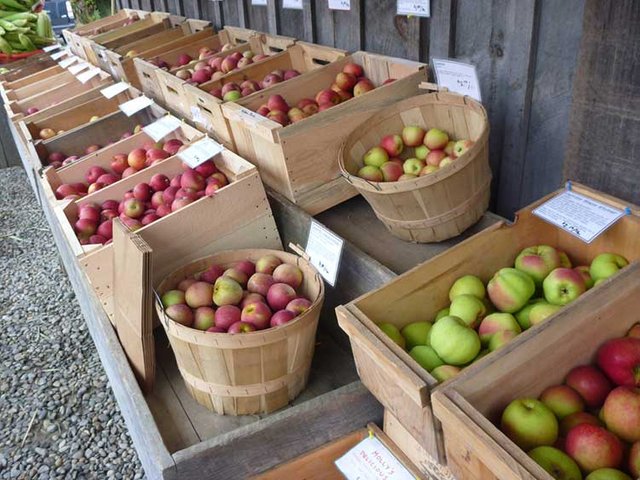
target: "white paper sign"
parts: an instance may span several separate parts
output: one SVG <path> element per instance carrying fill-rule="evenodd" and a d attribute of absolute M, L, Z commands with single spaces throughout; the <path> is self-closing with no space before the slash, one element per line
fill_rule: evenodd
<path fill-rule="evenodd" d="M 237 110 L 237 114 L 242 121 L 250 125 L 255 125 L 264 120 L 266 118 L 254 111 L 242 107 Z"/>
<path fill-rule="evenodd" d="M 341 256 L 344 244 L 344 240 L 322 225 L 314 220 L 312 219 L 306 248 L 306 252 L 310 259 L 310 261 L 318 270 L 323 277 L 331 286 L 335 286 L 340 264 Z"/>
<path fill-rule="evenodd" d="M 328 6 L 330 10 L 337 10 L 348 11 L 351 9 L 350 0 L 328 0 Z"/>
<path fill-rule="evenodd" d="M 293 9 L 302 10 L 303 8 L 303 4 L 302 0 L 283 0 L 282 3 L 282 7 L 286 9 Z"/>
<path fill-rule="evenodd" d="M 552 224 L 561 228 L 579 238 L 586 243 L 590 243 L 598 236 L 605 231 L 624 215 L 624 211 L 612 207 L 582 195 L 569 191 L 565 191 L 549 200 L 533 210 L 533 214 Z"/>
<path fill-rule="evenodd" d="M 434 71 L 437 84 L 441 86 L 446 87 L 451 91 L 463 95 L 467 95 L 481 102 L 481 94 L 479 82 L 476 69 L 474 65 L 447 59 L 438 59 L 434 58 L 433 63 Z"/>
<path fill-rule="evenodd" d="M 79 58 L 75 56 L 71 56 L 59 62 L 59 66 L 62 68 L 67 68 L 79 60 Z"/>
<path fill-rule="evenodd" d="M 178 157 L 190 167 L 195 168 L 206 161 L 217 155 L 224 150 L 224 147 L 220 144 L 208 137 L 205 137 L 178 153 Z"/>
<path fill-rule="evenodd" d="M 158 142 L 172 132 L 179 128 L 181 124 L 180 120 L 170 115 L 166 115 L 147 126 L 143 127 L 143 131 L 155 141 Z"/>
<path fill-rule="evenodd" d="M 415 476 L 408 471 L 402 464 L 384 445 L 377 437 L 369 437 L 363 440 L 350 450 L 346 454 L 334 462 L 343 475 L 349 480 L 415 480 Z"/>
<path fill-rule="evenodd" d="M 59 44 L 55 44 L 42 48 L 43 52 L 47 53 L 61 48 L 61 45 Z"/>
<path fill-rule="evenodd" d="M 193 122 L 204 127 L 207 131 L 211 128 L 211 124 L 208 119 L 204 116 L 200 107 L 191 105 L 190 109 Z"/>
<path fill-rule="evenodd" d="M 70 53 L 68 49 L 65 49 L 50 55 L 51 59 L 54 60 L 54 61 L 59 59 L 66 55 L 70 55 Z"/>
<path fill-rule="evenodd" d="M 427 17 L 431 16 L 430 15 L 430 0 L 397 0 L 397 14 L 400 15 Z"/>
<path fill-rule="evenodd" d="M 71 74 L 76 75 L 81 72 L 81 71 L 87 69 L 90 65 L 85 62 L 81 62 L 69 67 L 68 70 Z"/>
<path fill-rule="evenodd" d="M 153 100 L 143 95 L 119 105 L 119 109 L 129 117 L 142 110 L 154 104 Z"/>
<path fill-rule="evenodd" d="M 251 5 L 254 6 L 267 6 L 267 0 L 251 0 Z"/>
<path fill-rule="evenodd" d="M 130 85 L 123 81 L 116 83 L 105 88 L 100 91 L 105 98 L 110 99 L 123 92 L 129 89 Z"/>
<path fill-rule="evenodd" d="M 77 80 L 84 84 L 92 78 L 93 78 L 98 75 L 101 71 L 98 67 L 94 67 L 76 76 Z"/>

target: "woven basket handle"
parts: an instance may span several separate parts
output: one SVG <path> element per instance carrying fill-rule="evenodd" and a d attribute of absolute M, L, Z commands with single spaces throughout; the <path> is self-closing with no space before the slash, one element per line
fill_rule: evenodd
<path fill-rule="evenodd" d="M 431 82 L 421 82 L 419 85 L 419 89 L 431 91 L 436 91 L 447 92 L 450 90 L 446 87 L 444 87 Z"/>

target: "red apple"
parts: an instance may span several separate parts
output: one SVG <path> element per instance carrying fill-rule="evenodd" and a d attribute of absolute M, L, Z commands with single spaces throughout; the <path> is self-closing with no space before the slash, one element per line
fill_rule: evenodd
<path fill-rule="evenodd" d="M 181 146 L 183 146 L 183 142 L 181 140 L 177 139 L 170 139 L 165 142 L 165 143 L 162 148 L 165 151 L 171 155 L 175 155 L 178 151 Z"/>
<path fill-rule="evenodd" d="M 273 314 L 270 320 L 270 326 L 275 327 L 283 325 L 289 322 L 295 318 L 296 314 L 290 311 L 286 310 L 279 310 Z"/>
<path fill-rule="evenodd" d="M 285 283 L 274 283 L 269 289 L 266 296 L 269 306 L 275 311 L 285 309 L 288 304 L 297 296 L 295 289 Z"/>
<path fill-rule="evenodd" d="M 608 429 L 623 440 L 632 443 L 640 440 L 640 389 L 622 386 L 616 388 L 610 392 L 605 401 L 602 411 L 602 416 Z"/>
<path fill-rule="evenodd" d="M 288 113 L 290 108 L 288 104 L 284 98 L 280 95 L 271 95 L 268 99 L 267 104 L 268 108 L 273 111 L 274 110 L 286 113 Z"/>
<path fill-rule="evenodd" d="M 241 322 L 237 322 L 230 326 L 227 332 L 230 334 L 239 334 L 252 332 L 256 330 L 256 327 L 252 324 L 240 321 Z"/>
<path fill-rule="evenodd" d="M 311 307 L 312 303 L 309 299 L 305 298 L 299 297 L 290 301 L 287 305 L 285 309 L 299 315 L 303 313 Z"/>
<path fill-rule="evenodd" d="M 599 408 L 604 402 L 612 387 L 611 383 L 601 371 L 590 365 L 582 365 L 572 369 L 565 379 L 565 384 L 571 387 L 579 393 L 589 408 Z"/>
<path fill-rule="evenodd" d="M 383 177 L 383 181 L 390 182 L 397 181 L 404 173 L 402 164 L 395 161 L 390 161 L 383 163 L 380 168 Z"/>
<path fill-rule="evenodd" d="M 135 185 L 133 191 L 134 198 L 135 198 L 143 202 L 147 202 L 151 200 L 152 191 L 150 186 L 146 183 L 140 183 Z"/>
<path fill-rule="evenodd" d="M 563 437 L 574 427 L 582 423 L 586 423 L 597 426 L 603 426 L 602 422 L 598 418 L 593 415 L 583 411 L 581 411 L 569 415 L 562 419 L 560 426 L 560 432 Z"/>
<path fill-rule="evenodd" d="M 376 88 L 375 87 L 368 79 L 364 79 L 359 81 L 358 81 L 353 90 L 353 94 L 355 98 L 356 97 L 363 95 L 372 90 Z"/>
<path fill-rule="evenodd" d="M 138 169 L 137 169 L 133 167 L 127 167 L 123 173 L 122 174 L 122 178 L 126 178 L 138 172 Z"/>
<path fill-rule="evenodd" d="M 129 165 L 127 161 L 127 156 L 124 154 L 116 154 L 113 158 L 110 165 L 111 169 L 117 174 L 122 174 L 126 169 Z"/>
<path fill-rule="evenodd" d="M 133 150 L 129 153 L 127 157 L 127 161 L 130 167 L 134 168 L 137 170 L 142 170 L 145 166 L 146 156 L 146 152 L 143 148 L 138 148 Z"/>
<path fill-rule="evenodd" d="M 100 176 L 107 173 L 102 167 L 98 166 L 92 166 L 85 174 L 85 180 L 90 184 L 96 182 Z"/>
<path fill-rule="evenodd" d="M 590 472 L 602 468 L 617 468 L 622 463 L 623 455 L 623 445 L 615 435 L 604 428 L 584 423 L 572 428 L 567 435 L 565 445 L 566 451 L 578 464 L 585 472 Z"/>
<path fill-rule="evenodd" d="M 110 185 L 120 180 L 120 177 L 114 174 L 110 173 L 106 173 L 101 175 L 97 178 L 96 183 L 101 183 L 105 185 Z"/>
<path fill-rule="evenodd" d="M 252 324 L 258 330 L 268 328 L 272 313 L 268 305 L 262 302 L 251 302 L 242 309 L 241 316 L 241 321 L 243 322 Z"/>
<path fill-rule="evenodd" d="M 597 361 L 598 365 L 607 376 L 617 385 L 636 387 L 640 386 L 640 339 L 629 337 L 622 337 L 609 340 L 600 347 L 597 354 Z"/>
<path fill-rule="evenodd" d="M 364 73 L 363 69 L 360 65 L 353 63 L 346 63 L 343 67 L 343 72 L 346 73 L 350 74 L 357 78 L 362 77 Z"/>
<path fill-rule="evenodd" d="M 357 82 L 356 76 L 350 73 L 341 72 L 336 75 L 335 82 L 339 89 L 346 91 L 349 91 L 353 89 Z"/>
<path fill-rule="evenodd" d="M 189 169 L 185 171 L 182 175 L 180 182 L 180 186 L 184 189 L 188 188 L 196 191 L 203 190 L 206 185 L 204 178 L 199 173 L 194 170 Z"/>
<path fill-rule="evenodd" d="M 170 180 L 166 175 L 162 174 L 156 174 L 151 177 L 149 184 L 150 188 L 156 193 L 161 192 L 168 188 L 170 184 Z"/>
<path fill-rule="evenodd" d="M 382 138 L 380 142 L 380 147 L 387 151 L 389 157 L 396 157 L 401 154 L 404 148 L 403 138 L 399 135 L 395 134 L 396 135 L 388 135 Z"/>
<path fill-rule="evenodd" d="M 169 306 L 165 310 L 165 312 L 169 318 L 176 322 L 180 324 L 188 327 L 192 325 L 194 319 L 193 312 L 191 308 L 184 304 L 177 304 Z"/>
<path fill-rule="evenodd" d="M 144 213 L 144 205 L 141 201 L 134 198 L 125 200 L 123 213 L 128 217 L 134 219 L 140 218 Z"/>
<path fill-rule="evenodd" d="M 316 96 L 315 101 L 320 105 L 326 104 L 331 105 L 336 105 L 340 103 L 341 97 L 334 91 L 330 89 L 321 90 Z"/>
<path fill-rule="evenodd" d="M 257 272 L 249 278 L 247 285 L 247 289 L 251 292 L 258 293 L 264 297 L 266 297 L 270 287 L 276 282 L 270 274 Z"/>

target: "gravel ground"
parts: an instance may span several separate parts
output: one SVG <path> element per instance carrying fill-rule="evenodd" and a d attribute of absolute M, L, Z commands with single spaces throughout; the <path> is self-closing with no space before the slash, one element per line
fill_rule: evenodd
<path fill-rule="evenodd" d="M 67 276 L 59 265 L 57 251 L 51 233 L 21 168 L 0 169 L 0 318 L 0 479 L 101 478 L 143 478 L 143 472 L 79 308 Z"/>

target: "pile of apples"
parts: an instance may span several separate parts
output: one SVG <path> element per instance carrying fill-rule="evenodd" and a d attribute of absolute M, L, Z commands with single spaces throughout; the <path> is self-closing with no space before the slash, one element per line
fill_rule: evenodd
<path fill-rule="evenodd" d="M 522 398 L 512 401 L 502 413 L 501 428 L 507 436 L 556 479 L 582 479 L 583 471 L 587 480 L 629 480 L 640 478 L 640 385 L 640 324 L 635 324 L 625 337 L 611 339 L 600 346 L 596 356 L 596 365 L 583 365 L 573 368 L 566 377 L 563 384 L 547 387 L 538 398 Z"/>
<path fill-rule="evenodd" d="M 220 88 L 211 89 L 209 93 L 220 100 L 227 101 L 234 101 L 263 89 L 285 81 L 300 75 L 299 71 L 294 69 L 284 70 L 275 70 L 268 74 L 260 81 L 250 80 L 246 80 L 239 84 L 232 82 L 226 83 Z"/>
<path fill-rule="evenodd" d="M 400 134 L 385 135 L 377 146 L 367 151 L 362 160 L 364 165 L 357 173 L 359 177 L 372 182 L 391 182 L 409 180 L 435 172 L 451 163 L 466 153 L 475 142 L 465 139 L 456 141 L 451 139 L 447 133 L 437 128 L 433 128 L 426 131 L 420 126 L 405 126 Z M 407 147 L 414 148 L 412 157 L 409 153 Z M 405 159 L 399 157 L 404 153 Z"/>
<path fill-rule="evenodd" d="M 311 307 L 312 301 L 297 292 L 303 283 L 303 273 L 296 265 L 284 263 L 275 255 L 264 255 L 254 263 L 248 260 L 240 261 L 230 266 L 213 265 L 195 277 L 182 280 L 175 289 L 163 294 L 161 300 L 166 314 L 177 323 L 202 331 L 217 333 L 239 334 L 281 326 L 291 321 Z"/>
<path fill-rule="evenodd" d="M 170 139 L 163 143 L 146 143 L 143 147 L 134 149 L 127 154 L 121 153 L 114 155 L 110 165 L 111 171 L 99 166 L 93 166 L 87 169 L 84 175 L 86 183 L 80 182 L 62 184 L 55 190 L 56 199 L 76 199 L 92 193 L 140 171 L 179 152 L 184 143 L 178 139 Z"/>
<path fill-rule="evenodd" d="M 315 99 L 305 98 L 299 101 L 295 107 L 291 107 L 287 101 L 280 95 L 271 95 L 268 99 L 267 103 L 262 105 L 258 108 L 257 113 L 285 126 L 291 123 L 295 123 L 315 114 L 328 109 L 351 98 L 360 96 L 376 88 L 372 82 L 364 76 L 363 68 L 359 65 L 354 63 L 346 63 L 341 72 L 336 75 L 334 83 L 328 88 L 322 90 L 316 94 Z M 388 79 L 384 84 L 394 81 L 394 79 Z"/>
<path fill-rule="evenodd" d="M 40 139 L 45 140 L 52 138 L 57 135 L 62 135 L 60 134 L 65 133 L 65 130 L 61 130 L 55 131 L 54 129 L 50 128 L 44 128 L 40 130 L 39 134 L 38 134 Z M 89 123 L 99 120 L 101 118 L 98 116 L 93 116 L 89 118 Z"/>
<path fill-rule="evenodd" d="M 112 219 L 118 217 L 131 231 L 135 231 L 205 196 L 212 196 L 229 182 L 225 174 L 219 171 L 213 161 L 209 160 L 194 169 L 182 164 L 184 172 L 171 178 L 163 174 L 154 174 L 148 183 L 138 183 L 119 200 L 108 200 L 99 205 L 95 203 L 87 203 L 79 206 L 78 217 L 74 224 L 74 229 L 81 244 L 106 244 L 112 240 Z"/>
<path fill-rule="evenodd" d="M 400 329 L 390 323 L 382 323 L 378 325 L 395 343 L 408 351 L 411 357 L 439 381 L 444 381 L 456 375 L 463 367 L 504 346 L 524 330 L 541 323 L 564 306 L 577 298 L 588 289 L 612 276 L 629 263 L 625 258 L 615 253 L 602 253 L 595 257 L 590 266 L 573 266 L 566 253 L 551 246 L 541 245 L 526 248 L 516 257 L 513 268 L 501 268 L 485 286 L 480 278 L 470 275 L 458 278 L 453 284 L 449 292 L 450 306 L 439 311 L 433 321 L 412 322 Z"/>

